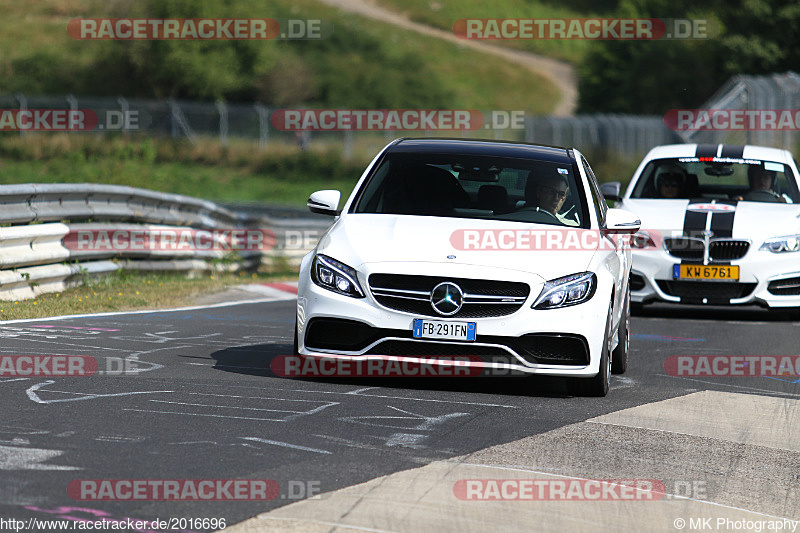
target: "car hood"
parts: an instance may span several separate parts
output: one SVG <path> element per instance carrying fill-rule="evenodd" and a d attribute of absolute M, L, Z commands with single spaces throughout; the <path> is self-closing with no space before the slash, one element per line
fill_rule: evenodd
<path fill-rule="evenodd" d="M 626 199 L 621 207 L 636 213 L 642 221 L 642 231 L 660 232 L 664 236 L 682 234 L 687 226 L 691 229 L 700 231 L 705 228 L 707 220 L 703 213 L 707 213 L 711 216 L 712 228 L 720 236 L 729 231 L 731 237 L 756 241 L 800 232 L 800 205 L 792 204 L 739 201 L 724 202 L 704 201 L 644 199 Z M 688 213 L 694 213 L 695 217 L 687 223 Z"/>
<path fill-rule="evenodd" d="M 541 277 L 543 281 L 586 270 L 597 248 L 558 250 L 547 249 L 546 240 L 546 233 L 556 231 L 561 239 L 566 232 L 590 232 L 582 229 L 513 222 L 437 217 L 372 214 L 350 214 L 337 221 L 320 241 L 317 251 L 335 258 L 357 269 L 367 266 L 374 272 L 379 263 L 428 263 L 432 274 L 437 274 L 442 265 L 452 266 L 454 271 L 467 266 L 532 273 Z M 515 235 L 536 232 L 545 236 L 539 240 L 545 245 L 538 246 L 532 238 L 531 244 L 520 247 L 511 244 L 511 234 Z M 493 245 L 493 237 L 499 237 L 501 231 L 506 232 L 505 246 Z M 465 238 L 469 231 L 473 238 Z"/>

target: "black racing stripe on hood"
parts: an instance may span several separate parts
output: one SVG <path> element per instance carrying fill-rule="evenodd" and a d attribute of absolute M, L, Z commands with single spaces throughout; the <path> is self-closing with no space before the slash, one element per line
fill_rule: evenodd
<path fill-rule="evenodd" d="M 693 237 L 702 238 L 702 232 L 705 230 L 708 213 L 704 212 L 689 211 L 688 206 L 684 217 L 683 234 L 688 237 Z M 692 205 L 693 201 L 690 201 L 688 205 Z"/>
<path fill-rule="evenodd" d="M 731 158 L 740 159 L 743 157 L 744 145 L 723 145 L 721 157 L 726 158 Z"/>
<path fill-rule="evenodd" d="M 713 213 L 710 228 L 712 232 L 712 238 L 731 238 L 736 210 L 730 212 L 717 212 Z M 731 205 L 736 206 L 738 202 L 736 201 L 716 201 L 717 204 Z"/>
<path fill-rule="evenodd" d="M 695 157 L 716 157 L 719 145 L 715 144 L 698 144 L 695 153 Z"/>

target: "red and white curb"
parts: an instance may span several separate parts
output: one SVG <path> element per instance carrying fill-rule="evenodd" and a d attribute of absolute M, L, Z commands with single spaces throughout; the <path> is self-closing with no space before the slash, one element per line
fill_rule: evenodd
<path fill-rule="evenodd" d="M 275 300 L 291 300 L 296 299 L 298 290 L 297 286 L 297 282 L 270 282 L 268 283 L 241 285 L 239 288 Z"/>

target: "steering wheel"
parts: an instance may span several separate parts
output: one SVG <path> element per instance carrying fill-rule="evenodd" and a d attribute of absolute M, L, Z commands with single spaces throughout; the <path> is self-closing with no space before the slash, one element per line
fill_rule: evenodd
<path fill-rule="evenodd" d="M 760 189 L 758 190 L 750 191 L 743 196 L 743 200 L 747 201 L 766 202 L 783 202 L 782 197 L 778 194 L 770 190 Z"/>
<path fill-rule="evenodd" d="M 551 219 L 561 225 L 564 225 L 562 221 L 554 214 L 537 206 L 527 206 L 520 208 L 517 212 L 531 211 L 532 212 L 539 213 L 543 214 L 545 219 Z"/>

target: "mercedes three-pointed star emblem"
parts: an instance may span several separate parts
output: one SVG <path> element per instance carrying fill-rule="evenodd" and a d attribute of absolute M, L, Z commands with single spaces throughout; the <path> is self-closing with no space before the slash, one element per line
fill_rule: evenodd
<path fill-rule="evenodd" d="M 464 296 L 462 289 L 454 283 L 450 282 L 442 282 L 435 287 L 431 293 L 430 301 L 434 310 L 441 315 L 446 316 L 450 316 L 456 314 L 461 308 L 463 304 Z"/>

